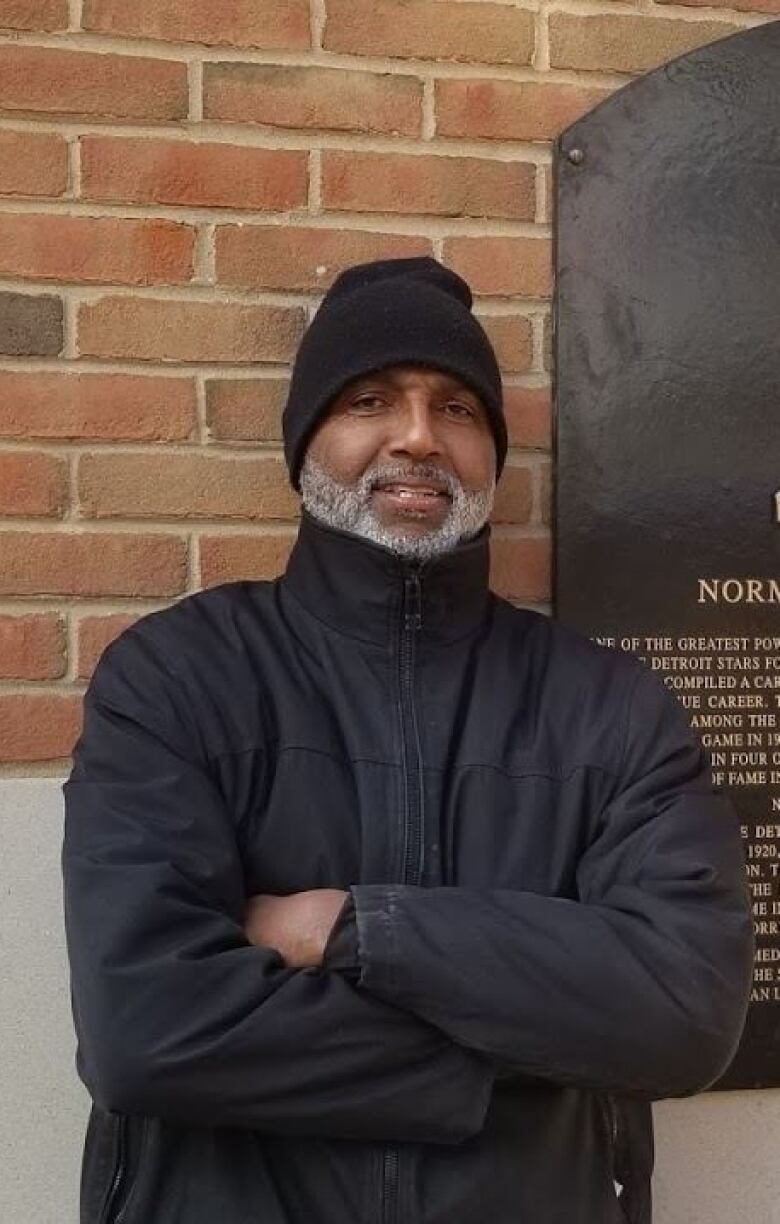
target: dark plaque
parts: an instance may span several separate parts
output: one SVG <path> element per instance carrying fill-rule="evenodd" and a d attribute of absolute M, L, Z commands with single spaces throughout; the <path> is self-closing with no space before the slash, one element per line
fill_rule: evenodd
<path fill-rule="evenodd" d="M 558 480 L 556 605 L 558 616 L 610 646 L 640 654 L 684 704 L 710 753 L 716 781 L 730 794 L 740 813 L 755 911 L 757 950 L 751 1008 L 743 1043 L 720 1088 L 780 1085 L 780 23 L 772 23 L 703 48 L 631 84 L 563 133 L 556 152 L 557 245 L 556 374 Z"/>

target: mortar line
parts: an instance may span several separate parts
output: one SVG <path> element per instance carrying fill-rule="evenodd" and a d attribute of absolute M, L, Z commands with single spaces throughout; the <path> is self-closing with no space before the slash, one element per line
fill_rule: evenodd
<path fill-rule="evenodd" d="M 200 535 L 196 532 L 192 532 L 188 538 L 188 572 L 187 579 L 190 585 L 189 590 L 197 591 L 203 588 L 202 561 L 200 545 Z"/>
<path fill-rule="evenodd" d="M 259 535 L 276 536 L 281 529 L 295 530 L 297 521 L 290 518 L 238 519 L 191 516 L 158 516 L 153 518 L 124 516 L 112 518 L 81 519 L 75 524 L 47 518 L 17 520 L 13 518 L 0 519 L 0 532 L 17 535 L 40 534 L 45 527 L 47 538 L 54 540 L 68 536 L 99 535 L 126 535 L 131 538 L 151 536 L 176 536 L 180 539 L 186 539 L 187 532 L 196 521 L 199 529 L 219 534 L 254 537 Z M 107 598 L 115 597 L 115 593 L 108 593 Z"/>
<path fill-rule="evenodd" d="M 29 357 L 25 358 L 1 357 L 0 362 L 0 373 L 19 374 L 54 374 L 59 378 L 74 377 L 78 375 L 124 376 L 136 378 L 190 380 L 195 374 L 203 372 L 226 380 L 251 378 L 271 381 L 290 375 L 290 364 L 269 362 L 253 367 L 228 362 L 180 363 L 169 368 L 165 362 L 155 363 L 138 359 L 118 360 L 80 357 L 77 364 L 58 358 Z M 101 439 L 96 437 L 95 442 L 100 443 Z"/>
<path fill-rule="evenodd" d="M 81 196 L 81 156 L 80 137 L 70 135 L 67 139 L 67 178 L 66 199 L 72 202 Z"/>
<path fill-rule="evenodd" d="M 215 285 L 216 281 L 215 251 L 216 237 L 216 223 L 207 222 L 197 228 L 194 252 L 194 283 L 205 287 Z"/>
<path fill-rule="evenodd" d="M 535 47 L 533 61 L 534 68 L 541 73 L 545 73 L 550 70 L 549 19 L 549 9 L 547 4 L 543 1 L 535 17 Z"/>
<path fill-rule="evenodd" d="M 34 695 L 51 696 L 58 696 L 72 694 L 76 696 L 83 695 L 86 688 L 86 682 L 77 680 L 68 680 L 65 676 L 61 678 L 45 680 L 33 680 L 11 679 L 0 682 L 0 696 Z"/>
<path fill-rule="evenodd" d="M 537 166 L 535 175 L 536 203 L 535 219 L 536 223 L 541 225 L 548 224 L 547 218 L 548 214 L 547 183 L 547 168 L 543 166 Z"/>
<path fill-rule="evenodd" d="M 209 443 L 209 453 L 218 444 L 211 444 L 207 415 L 206 379 L 204 374 L 198 373 L 195 377 L 196 421 L 197 434 L 196 441 L 202 446 Z"/>
<path fill-rule="evenodd" d="M 324 0 L 310 0 L 310 27 L 313 51 L 323 53 L 323 40 L 327 18 L 326 4 Z"/>
<path fill-rule="evenodd" d="M 0 291 L 31 297 L 55 293 L 70 294 L 64 298 L 67 317 L 69 301 L 81 306 L 95 306 L 109 299 L 195 306 L 232 307 L 239 309 L 268 307 L 292 311 L 304 309 L 308 305 L 318 305 L 325 290 L 312 290 L 295 294 L 267 289 L 251 289 L 225 284 L 214 286 L 194 284 L 183 286 L 129 286 L 125 284 L 27 281 L 23 284 L 10 280 L 0 280 Z M 281 358 L 264 360 L 256 357 L 236 360 L 213 358 L 206 360 L 169 358 L 161 352 L 144 355 L 85 353 L 83 358 L 134 363 L 161 362 L 198 369 L 205 365 L 247 366 L 256 362 L 266 365 L 287 365 L 288 361 Z M 485 307 L 488 313 L 505 312 L 519 305 L 527 311 L 549 305 L 547 297 L 502 293 L 484 294 L 476 292 L 478 307 Z M 75 330 L 69 334 L 69 317 L 66 321 L 66 346 L 62 358 L 69 360 L 82 357 L 75 349 Z M 439 235 L 442 240 L 455 239 L 455 235 Z M 540 241 L 545 241 L 546 235 L 533 235 Z"/>
<path fill-rule="evenodd" d="M 61 355 L 64 360 L 74 360 L 78 357 L 77 340 L 77 322 L 78 304 L 77 299 L 67 293 L 62 293 L 63 319 L 63 343 Z M 47 282 L 50 292 L 53 287 L 51 282 Z M 62 287 L 57 283 L 56 287 L 59 291 Z"/>
<path fill-rule="evenodd" d="M 309 214 L 313 216 L 321 215 L 323 211 L 322 202 L 322 156 L 319 148 L 312 148 L 309 153 L 308 164 L 308 198 L 307 205 Z"/>
<path fill-rule="evenodd" d="M 68 28 L 69 32 L 77 33 L 81 32 L 83 9 L 83 0 L 68 0 L 69 20 Z"/>
<path fill-rule="evenodd" d="M 64 781 L 70 772 L 71 762 L 71 757 L 66 757 L 28 763 L 10 764 L 0 764 L 0 781 L 11 780 L 33 780 L 51 778 Z"/>
<path fill-rule="evenodd" d="M 535 372 L 540 373 L 544 371 L 544 340 L 545 332 L 544 317 L 540 315 L 534 315 L 532 319 L 532 367 Z"/>
<path fill-rule="evenodd" d="M 410 156 L 477 157 L 489 155 L 490 160 L 507 161 L 536 158 L 544 155 L 549 141 L 484 137 L 472 138 L 435 135 L 421 147 L 420 137 L 322 127 L 289 127 L 227 121 L 204 121 L 197 129 L 145 124 L 117 124 L 115 120 L 76 122 L 65 120 L 59 122 L 47 116 L 37 120 L 14 116 L 3 116 L 0 121 L 3 130 L 52 134 L 68 137 L 98 136 L 104 139 L 113 138 L 116 142 L 144 139 L 199 146 L 217 145 L 242 150 L 308 152 L 315 140 L 317 147 L 337 151 L 406 155 Z M 617 81 L 584 81 L 580 78 L 574 84 L 579 87 L 586 85 L 605 92 L 619 88 L 632 79 L 626 76 Z M 570 80 L 562 81 L 537 74 L 533 82 L 509 82 L 509 84 L 573 84 Z M 490 83 L 507 84 L 492 78 Z"/>
<path fill-rule="evenodd" d="M 64 611 L 66 650 L 66 669 L 62 679 L 70 683 L 81 681 L 78 675 L 78 620 L 73 614 L 73 609 L 69 608 Z"/>
<path fill-rule="evenodd" d="M 102 599 L 93 596 L 64 595 L 60 596 L 42 595 L 36 596 L 0 596 L 0 615 L 21 617 L 32 615 L 71 614 L 79 620 L 88 617 L 121 615 L 154 611 L 168 604 L 163 598 L 109 596 Z"/>
<path fill-rule="evenodd" d="M 137 443 L 118 441 L 102 446 L 99 453 L 103 456 L 118 456 L 154 458 L 167 457 L 207 458 L 208 462 L 228 459 L 237 463 L 248 463 L 260 459 L 283 459 L 283 444 L 281 438 L 263 442 L 249 443 L 253 448 L 257 447 L 259 453 L 251 455 L 243 454 L 239 457 L 232 445 L 216 438 L 205 451 L 189 442 L 152 443 L 146 442 Z M 27 450 L 38 451 L 62 458 L 74 457 L 78 459 L 91 456 L 94 452 L 94 444 L 86 439 L 70 444 L 61 440 L 56 444 L 45 446 L 24 438 L 11 445 L 3 438 L 0 442 L 0 453 L 23 453 Z M 69 521 L 58 518 L 58 522 Z"/>
<path fill-rule="evenodd" d="M 70 450 L 66 455 L 67 461 L 68 487 L 68 506 L 61 522 L 80 522 L 79 511 L 80 506 L 79 481 L 78 469 L 80 457 L 77 452 Z"/>
<path fill-rule="evenodd" d="M 464 216 L 427 213 L 390 213 L 329 209 L 315 215 L 304 210 L 297 213 L 256 213 L 233 210 L 215 210 L 205 206 L 195 209 L 159 205 L 154 208 L 129 205 L 98 204 L 84 201 L 54 201 L 43 211 L 39 202 L 0 200 L 0 215 L 77 218 L 94 220 L 163 221 L 193 226 L 207 222 L 216 226 L 237 224 L 250 228 L 274 226 L 350 230 L 374 233 L 403 234 L 419 237 L 462 236 L 491 237 L 540 236 L 540 228 L 533 222 L 513 218 Z M 546 160 L 529 165 L 549 165 Z"/>
<path fill-rule="evenodd" d="M 214 286 L 191 283 L 183 286 L 129 286 L 125 284 L 36 281 L 28 280 L 22 285 L 12 280 L 0 280 L 0 290 L 31 297 L 54 292 L 69 294 L 65 297 L 67 317 L 69 302 L 86 306 L 94 306 L 109 298 L 124 299 L 134 302 L 150 301 L 160 303 L 244 308 L 252 306 L 300 310 L 308 304 L 319 304 L 323 292 L 314 290 L 297 293 L 284 292 L 271 289 L 249 289 L 224 283 Z M 478 303 L 491 307 L 503 304 L 522 303 L 529 309 L 533 303 L 545 303 L 546 299 L 520 295 L 500 294 L 482 295 L 477 293 Z M 65 357 L 69 359 L 80 357 L 75 347 L 75 322 L 70 333 L 67 319 Z M 185 359 L 178 364 L 188 364 L 198 368 L 203 364 L 222 364 L 219 360 L 205 363 Z M 135 360 L 168 361 L 161 353 Z M 224 362 L 233 365 L 251 364 L 260 359 L 247 357 L 246 362 Z M 533 234 L 534 240 L 544 241 L 548 235 Z M 287 364 L 279 358 L 269 364 Z M 458 236 L 440 235 L 443 241 Z"/>
<path fill-rule="evenodd" d="M 191 123 L 201 123 L 203 119 L 203 62 L 199 59 L 193 59 L 188 62 L 188 118 Z"/>
<path fill-rule="evenodd" d="M 435 82 L 433 76 L 427 76 L 423 82 L 421 136 L 423 140 L 432 141 L 436 135 L 435 92 Z"/>
<path fill-rule="evenodd" d="M 198 590 L 196 583 L 197 578 L 196 569 L 199 574 L 199 564 L 196 563 L 195 552 L 195 535 L 191 530 L 186 537 L 186 561 L 185 586 L 185 594 L 191 594 Z"/>
<path fill-rule="evenodd" d="M 522 69 L 527 65 L 493 65 L 489 61 L 463 60 L 440 61 L 433 57 L 375 56 L 321 49 L 297 51 L 201 44 L 194 42 L 115 36 L 92 31 L 71 30 L 55 34 L 35 31 L 13 31 L 0 34 L 0 43 L 119 54 L 132 58 L 147 58 L 188 62 L 195 52 L 206 62 L 236 62 L 273 64 L 279 66 L 364 67 L 374 71 L 393 71 L 405 74 L 424 66 L 444 64 L 462 69 L 476 67 L 484 73 L 485 68 Z M 706 8 L 698 12 L 680 3 L 671 3 L 663 9 L 669 11 L 669 17 L 694 24 L 711 22 L 748 28 L 776 20 L 775 14 L 734 9 Z M 638 15 L 635 0 L 555 0 L 555 10 L 576 15 Z"/>

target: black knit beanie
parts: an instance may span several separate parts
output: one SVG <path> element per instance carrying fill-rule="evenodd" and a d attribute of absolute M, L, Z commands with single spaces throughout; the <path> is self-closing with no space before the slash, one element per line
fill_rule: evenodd
<path fill-rule="evenodd" d="M 471 312 L 472 293 L 465 280 L 430 257 L 374 261 L 349 268 L 338 276 L 324 298 L 298 349 L 283 418 L 285 454 L 293 486 L 299 490 L 299 473 L 311 435 L 337 394 L 354 378 L 399 364 L 417 364 L 455 375 L 481 398 L 495 438 L 498 476 L 506 457 L 507 433 L 503 409 L 501 378 L 494 352 L 483 328 Z"/>

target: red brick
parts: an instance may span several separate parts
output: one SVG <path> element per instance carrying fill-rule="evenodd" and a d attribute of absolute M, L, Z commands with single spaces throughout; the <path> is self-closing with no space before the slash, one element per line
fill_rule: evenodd
<path fill-rule="evenodd" d="M 0 516 L 37 516 L 56 517 L 62 514 L 67 498 L 67 462 L 54 456 L 34 452 L 10 451 L 0 453 Z"/>
<path fill-rule="evenodd" d="M 212 436 L 225 441 L 276 441 L 282 438 L 281 416 L 289 385 L 286 380 L 268 379 L 233 379 L 206 382 L 206 406 L 208 427 Z"/>
<path fill-rule="evenodd" d="M 503 523 L 524 524 L 528 522 L 531 516 L 533 501 L 532 476 L 530 469 L 508 463 L 504 469 L 497 487 L 495 501 L 491 519 L 493 523 Z"/>
<path fill-rule="evenodd" d="M 497 359 L 503 372 L 508 373 L 526 373 L 532 366 L 532 330 L 530 320 L 523 316 L 483 316 L 478 317 L 496 353 Z"/>
<path fill-rule="evenodd" d="M 85 455 L 79 463 L 79 490 L 83 512 L 90 517 L 181 518 L 231 518 L 253 520 L 294 517 L 298 511 L 298 499 L 290 487 L 286 469 L 276 457 L 247 457 L 236 455 L 139 453 Z"/>
<path fill-rule="evenodd" d="M 435 85 L 436 135 L 453 137 L 535 141 L 549 141 L 608 96 L 609 91 L 564 84 L 545 84 L 484 79 L 470 80 L 438 80 Z"/>
<path fill-rule="evenodd" d="M 232 0 L 228 3 L 217 3 L 213 0 L 135 0 L 129 5 L 126 0 L 84 0 L 82 27 L 87 30 L 134 37 L 275 50 L 308 50 L 311 42 L 308 0 Z"/>
<path fill-rule="evenodd" d="M 37 32 L 52 32 L 66 30 L 69 22 L 68 0 L 0 0 L 0 29 L 29 30 Z"/>
<path fill-rule="evenodd" d="M 504 406 L 510 440 L 511 444 L 522 447 L 548 449 L 551 444 L 552 411 L 549 388 L 536 388 L 504 387 Z"/>
<path fill-rule="evenodd" d="M 24 763 L 63 759 L 69 755 L 80 732 L 82 701 L 78 695 L 21 694 L 0 696 L 0 763 Z"/>
<path fill-rule="evenodd" d="M 284 571 L 295 538 L 294 534 L 254 535 L 202 537 L 199 543 L 202 586 L 208 587 L 231 581 L 272 579 Z"/>
<path fill-rule="evenodd" d="M 549 600 L 551 585 L 551 540 L 546 537 L 516 537 L 502 536 L 494 533 L 491 542 L 491 567 L 490 580 L 491 588 L 498 594 L 506 598 L 525 603 L 541 603 Z"/>
<path fill-rule="evenodd" d="M 247 288 L 256 287 L 317 292 L 325 290 L 340 272 L 350 265 L 380 259 L 432 255 L 430 239 L 390 234 L 379 234 L 362 231 L 342 231 L 297 227 L 236 225 L 218 227 L 216 239 L 217 278 L 220 283 Z"/>
<path fill-rule="evenodd" d="M 192 379 L 96 374 L 26 373 L 0 369 L 0 436 L 15 438 L 64 438 L 115 441 L 162 441 L 187 440 L 195 428 L 196 408 L 195 388 Z"/>
<path fill-rule="evenodd" d="M 188 111 L 187 64 L 180 62 L 49 48 L 5 45 L 0 48 L 0 111 L 91 116 L 101 119 L 177 120 L 186 118 Z"/>
<path fill-rule="evenodd" d="M 53 134 L 24 131 L 0 131 L 0 194 L 28 197 L 57 197 L 62 195 L 67 187 L 67 143 L 62 137 Z"/>
<path fill-rule="evenodd" d="M 530 64 L 534 46 L 533 13 L 513 6 L 488 3 L 447 2 L 443 0 L 328 0 L 323 46 L 328 50 L 363 55 L 518 64 Z"/>
<path fill-rule="evenodd" d="M 524 237 L 459 237 L 446 240 L 444 248 L 444 261 L 467 280 L 476 294 L 489 294 L 503 296 L 548 297 L 552 290 L 552 250 L 549 240 Z"/>
<path fill-rule="evenodd" d="M 0 213 L 0 275 L 74 282 L 105 282 L 131 285 L 172 284 L 186 282 L 192 279 L 195 230 L 191 226 L 155 219 L 148 220 Z"/>
<path fill-rule="evenodd" d="M 182 593 L 186 580 L 187 547 L 185 540 L 176 536 L 159 534 L 147 535 L 94 532 L 42 532 L 0 531 L 0 593 L 25 596 L 43 594 L 89 596 L 170 596 Z"/>
<path fill-rule="evenodd" d="M 228 63 L 206 65 L 204 76 L 204 113 L 210 119 L 255 123 L 273 127 L 330 129 L 370 133 L 394 133 L 413 136 L 420 134 L 422 118 L 422 81 L 398 74 L 385 74 L 315 67 L 286 66 Z"/>
<path fill-rule="evenodd" d="M 323 152 L 323 204 L 328 208 L 356 211 L 402 213 L 417 213 L 453 216 L 494 217 L 533 221 L 535 210 L 535 167 L 527 163 L 494 161 L 477 158 L 365 153 L 330 150 Z"/>
<path fill-rule="evenodd" d="M 221 143 L 200 143 L 142 138 L 134 139 L 85 135 L 82 139 L 82 196 L 87 199 L 140 203 L 283 210 L 304 206 L 307 200 L 308 182 L 307 155 L 306 151 L 244 148 Z"/>
<path fill-rule="evenodd" d="M 554 11 L 550 16 L 550 62 L 553 67 L 634 73 L 646 72 L 667 61 L 723 37 L 739 32 L 741 27 L 723 22 L 697 22 L 662 18 L 655 15 L 576 15 Z"/>
<path fill-rule="evenodd" d="M 103 616 L 88 616 L 81 619 L 78 624 L 78 653 L 77 674 L 80 679 L 89 679 L 106 647 L 126 629 L 140 618 L 136 615 L 122 613 Z"/>
<path fill-rule="evenodd" d="M 41 680 L 60 678 L 64 673 L 66 664 L 66 652 L 63 620 L 54 613 L 28 615 L 0 615 L 0 679 Z"/>
<path fill-rule="evenodd" d="M 173 301 L 119 297 L 104 297 L 95 303 L 82 305 L 79 316 L 79 343 L 81 355 L 148 360 L 242 363 L 289 361 L 292 357 L 305 325 L 304 311 L 294 308 L 197 301 Z"/>

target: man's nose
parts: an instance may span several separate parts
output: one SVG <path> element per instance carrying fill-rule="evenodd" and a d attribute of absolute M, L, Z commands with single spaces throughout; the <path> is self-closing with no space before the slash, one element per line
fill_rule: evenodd
<path fill-rule="evenodd" d="M 391 452 L 395 455 L 408 455 L 417 459 L 421 459 L 440 454 L 440 444 L 436 429 L 435 417 L 428 400 L 409 400 L 395 416 L 393 432 L 390 442 Z"/>

